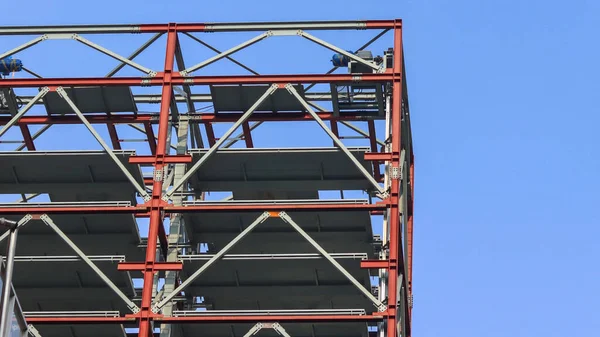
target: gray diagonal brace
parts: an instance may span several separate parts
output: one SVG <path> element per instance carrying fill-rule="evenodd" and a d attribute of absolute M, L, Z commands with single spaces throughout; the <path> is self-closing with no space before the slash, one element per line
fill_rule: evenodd
<path fill-rule="evenodd" d="M 210 49 L 215 52 L 219 54 L 223 52 L 215 48 L 209 44 L 200 39 L 193 35 L 187 32 L 182 33 L 186 35 L 192 39 Z M 250 68 L 238 61 L 231 57 L 227 56 L 225 58 L 255 75 L 259 75 L 259 73 Z M 189 110 L 192 111 L 194 110 Z"/>
<path fill-rule="evenodd" d="M 150 195 L 146 191 L 135 179 L 131 173 L 127 169 L 124 165 L 117 157 L 100 136 L 93 127 L 87 120 L 83 114 L 69 97 L 65 90 L 61 87 L 57 87 L 56 91 L 69 105 L 75 113 L 98 142 L 121 170 L 141 196 L 147 201 L 151 199 Z"/>
<path fill-rule="evenodd" d="M 213 264 L 219 260 L 232 248 L 249 233 L 257 226 L 267 220 L 270 216 L 269 212 L 264 212 L 250 225 L 239 234 L 216 254 L 176 288 L 159 302 L 153 305 L 152 310 L 154 313 L 158 313 L 163 306 L 164 306 L 186 288 L 205 271 Z"/>
<path fill-rule="evenodd" d="M 230 129 L 226 131 L 224 135 L 203 155 L 201 159 L 196 162 L 186 173 L 181 179 L 174 183 L 172 189 L 163 195 L 162 199 L 167 202 L 178 188 L 182 186 L 192 175 L 196 173 L 199 168 L 204 164 L 233 133 L 242 124 L 246 121 L 258 106 L 279 88 L 277 84 L 272 84 L 266 91 L 240 118 Z"/>
<path fill-rule="evenodd" d="M 47 214 L 40 215 L 40 220 L 41 220 L 55 231 L 76 253 L 83 260 L 91 267 L 94 271 L 127 305 L 130 310 L 134 313 L 139 312 L 139 307 L 133 302 L 110 280 L 79 248 L 76 244 L 71 241 L 68 237 L 53 221 Z"/>
<path fill-rule="evenodd" d="M 352 283 L 377 307 L 379 311 L 384 311 L 388 308 L 380 301 L 368 290 L 347 271 L 313 239 L 297 224 L 293 220 L 286 212 L 280 212 L 279 216 L 281 219 L 289 224 L 300 234 L 325 258 Z"/>
<path fill-rule="evenodd" d="M 24 217 L 22 220 L 17 223 L 17 229 L 18 229 L 24 226 L 29 222 L 27 221 L 23 221 Z M 10 231 L 6 231 L 3 235 L 0 236 L 0 242 L 4 241 L 10 234 Z M 30 215 L 29 217 L 31 217 Z"/>
<path fill-rule="evenodd" d="M 286 88 L 290 93 L 296 97 L 299 102 L 300 102 L 313 118 L 319 125 L 329 136 L 335 143 L 348 157 L 355 165 L 357 168 L 365 177 L 375 188 L 381 195 L 385 195 L 385 191 L 374 178 L 361 164 L 350 152 L 334 133 L 330 130 L 319 116 L 315 112 L 311 107 L 300 95 L 291 84 L 287 84 Z"/>
<path fill-rule="evenodd" d="M 160 37 L 165 33 L 160 32 L 156 34 L 150 39 L 141 46 L 128 57 L 129 60 L 132 60 L 140 54 L 151 45 Z M 117 72 L 123 68 L 126 64 L 125 62 L 122 62 L 112 70 L 106 75 L 106 77 L 110 77 L 114 76 Z"/>
<path fill-rule="evenodd" d="M 10 127 L 14 125 L 26 112 L 30 110 L 33 105 L 40 99 L 46 95 L 49 91 L 49 87 L 45 87 L 40 90 L 32 100 L 28 103 L 14 116 L 11 119 L 0 131 L 0 137 L 6 133 Z"/>
<path fill-rule="evenodd" d="M 213 63 L 234 53 L 240 50 L 250 46 L 274 34 L 270 31 L 267 31 L 232 48 L 219 54 L 212 57 L 202 62 L 188 68 L 179 72 L 181 76 L 187 76 L 188 74 Z"/>
<path fill-rule="evenodd" d="M 73 39 L 98 51 L 104 54 L 120 61 L 132 67 L 145 73 L 151 77 L 156 76 L 157 72 L 143 66 L 131 60 L 109 50 L 86 39 L 82 37 L 77 34 L 73 34 L 72 37 Z"/>
<path fill-rule="evenodd" d="M 383 66 L 378 65 L 373 62 L 370 62 L 364 59 L 346 51 L 314 36 L 302 30 L 298 30 L 298 35 L 316 43 L 335 52 L 342 54 L 373 69 L 380 72 L 383 70 Z"/>
<path fill-rule="evenodd" d="M 30 47 L 39 43 L 47 39 L 47 35 L 43 35 L 41 36 L 36 38 L 6 52 L 2 54 L 0 54 L 0 59 L 3 59 L 7 57 L 15 54 Z"/>
<path fill-rule="evenodd" d="M 363 50 L 376 41 L 382 36 L 387 33 L 390 29 L 389 28 L 382 31 L 355 51 L 355 53 L 356 53 Z M 306 93 L 307 92 L 313 87 L 317 84 L 315 83 L 314 83 L 309 85 L 304 89 Z M 331 74 L 339 67 L 335 66 L 329 70 L 326 74 Z"/>

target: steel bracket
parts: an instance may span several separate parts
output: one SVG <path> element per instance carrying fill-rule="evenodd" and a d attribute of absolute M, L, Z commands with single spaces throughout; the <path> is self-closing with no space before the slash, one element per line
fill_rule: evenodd
<path fill-rule="evenodd" d="M 392 179 L 401 180 L 402 178 L 402 172 L 401 167 L 390 167 L 390 174 Z"/>
<path fill-rule="evenodd" d="M 154 171 L 153 180 L 157 182 L 163 181 L 164 176 L 163 175 L 163 169 L 155 169 Z"/>
<path fill-rule="evenodd" d="M 27 332 L 33 336 L 36 337 L 42 337 L 38 330 L 31 324 L 28 324 L 27 327 Z"/>

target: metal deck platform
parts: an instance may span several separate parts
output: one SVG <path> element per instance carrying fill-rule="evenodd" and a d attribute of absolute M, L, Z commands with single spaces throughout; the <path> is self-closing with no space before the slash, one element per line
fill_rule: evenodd
<path fill-rule="evenodd" d="M 32 41 L 0 53 L 0 59 L 57 39 L 71 39 L 120 62 L 104 77 L 59 78 L 42 71 L 46 78 L 31 77 L 29 71 L 0 79 L 0 92 L 7 96 L 0 110 L 0 216 L 19 222 L 13 283 L 28 321 L 44 337 L 251 337 L 261 323 L 261 337 L 410 337 L 412 270 L 412 215 L 413 155 L 400 20 L 376 21 L 281 22 L 25 27 L 0 27 L 0 40 L 7 46 L 16 40 L 3 41 L 7 35 L 33 35 Z M 261 75 L 236 60 L 236 52 L 272 36 L 309 40 L 311 45 L 344 56 L 351 64 L 347 69 L 317 70 L 307 74 Z M 258 127 L 266 122 L 294 128 L 295 123 L 314 123 L 325 137 L 296 148 L 281 148 L 280 136 L 270 136 L 269 148 L 256 148 Z M 380 30 L 359 50 L 384 51 L 383 58 L 367 58 L 318 37 L 320 31 L 351 30 Z M 133 32 L 152 37 L 128 57 L 93 42 L 99 34 L 114 34 L 114 40 Z M 255 32 L 257 36 L 222 52 L 197 37 L 203 32 Z M 40 151 L 36 147 L 43 132 L 55 132 L 53 137 L 69 137 L 81 151 Z M 230 60 L 254 75 L 202 76 L 195 72 L 222 60 Z M 135 57 L 161 37 L 166 40 L 166 49 L 153 64 L 165 65 L 164 69 L 150 69 Z M 90 144 L 50 125 L 77 125 L 90 132 L 98 144 Z M 200 43 L 217 54 L 202 61 L 186 42 Z M 118 77 L 124 65 L 136 69 L 140 76 Z M 394 37 L 381 45 L 370 47 L 389 31 Z M 8 247 L 7 233 L 0 236 L 0 251 Z M 15 136 L 22 135 L 23 141 L 11 152 Z M 215 124 L 226 125 L 224 134 Z M 185 59 L 181 50 L 191 51 Z"/>

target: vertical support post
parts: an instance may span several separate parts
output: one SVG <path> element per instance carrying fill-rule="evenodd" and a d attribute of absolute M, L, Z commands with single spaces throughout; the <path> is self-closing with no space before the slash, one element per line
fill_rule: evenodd
<path fill-rule="evenodd" d="M 177 244 L 181 241 L 184 228 L 184 221 L 181 214 L 172 214 L 170 221 L 170 229 L 168 237 L 169 247 L 174 247 L 168 249 L 166 260 L 168 262 L 177 262 L 180 252 L 180 248 L 177 248 Z M 177 131 L 178 140 L 176 154 L 181 155 L 186 154 L 188 147 L 189 119 L 183 115 L 179 120 Z M 176 271 L 165 271 L 165 281 L 163 290 L 163 294 L 171 294 L 177 286 L 178 279 Z M 173 178 L 177 182 L 185 173 L 187 164 L 175 164 Z M 171 324 L 161 324 L 160 329 L 160 337 L 171 337 L 174 326 Z M 174 304 L 170 303 L 163 308 L 163 314 L 167 316 L 171 316 L 173 311 Z M 181 206 L 184 199 L 182 196 L 175 195 L 172 199 L 174 206 Z M 182 185 L 177 192 L 180 192 L 184 190 Z"/>
<path fill-rule="evenodd" d="M 147 243 L 146 260 L 146 269 L 143 273 L 144 275 L 139 326 L 139 337 L 150 337 L 154 334 L 151 319 L 151 309 L 153 293 L 153 285 L 154 273 L 153 266 L 156 261 L 156 249 L 158 241 L 159 227 L 162 223 L 161 218 L 163 215 L 163 203 L 161 199 L 163 188 L 163 182 L 162 175 L 157 175 L 156 172 L 162 172 L 166 166 L 164 163 L 164 159 L 167 154 L 168 145 L 167 143 L 171 100 L 172 98 L 172 76 L 177 40 L 177 29 L 175 24 L 169 24 L 168 29 L 164 71 L 161 100 L 155 161 L 154 165 L 155 177 L 152 188 L 151 200 L 149 201 L 150 209 L 150 219 Z"/>
<path fill-rule="evenodd" d="M 399 196 L 400 190 L 400 181 L 392 176 L 389 197 L 390 206 L 388 219 L 389 227 L 389 252 L 388 283 L 388 306 L 387 331 L 387 337 L 398 337 L 401 333 L 403 337 L 406 337 L 405 331 L 399 331 L 398 320 L 399 322 L 398 297 L 400 284 L 399 283 L 399 272 L 404 269 L 399 267 L 403 265 L 400 244 L 401 240 L 400 223 Z M 401 139 L 401 122 L 402 78 L 401 74 L 402 64 L 402 38 L 401 23 L 397 21 L 394 30 L 394 52 L 393 69 L 394 79 L 392 85 L 391 133 L 391 150 L 394 158 L 400 158 L 400 153 L 402 148 Z M 399 170 L 401 164 L 398 159 L 393 159 L 391 163 L 392 170 Z"/>
<path fill-rule="evenodd" d="M 0 224 L 9 228 L 9 243 L 7 249 L 5 270 L 2 291 L 2 298 L 1 296 L 2 305 L 0 323 L 0 337 L 8 336 L 9 323 L 12 310 L 10 310 L 11 304 L 15 301 L 11 301 L 12 285 L 12 277 L 14 266 L 14 260 L 16 249 L 18 227 L 32 219 L 31 215 L 27 215 L 18 222 L 12 221 L 2 218 L 0 220 Z"/>
<path fill-rule="evenodd" d="M 2 291 L 2 308 L 0 324 L 0 332 L 2 333 L 1 337 L 7 336 L 8 328 L 8 324 L 12 311 L 10 307 L 11 302 L 12 278 L 14 263 L 14 258 L 16 249 L 17 233 L 18 228 L 17 228 L 16 224 L 9 229 L 9 242 L 6 255 L 6 263 Z"/>

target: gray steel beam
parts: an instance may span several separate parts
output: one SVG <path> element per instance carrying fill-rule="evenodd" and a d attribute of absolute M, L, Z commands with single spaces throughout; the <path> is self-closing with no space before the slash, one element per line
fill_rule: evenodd
<path fill-rule="evenodd" d="M 144 199 L 146 201 L 150 200 L 151 198 L 144 188 L 137 182 L 133 176 L 127 169 L 124 165 L 116 156 L 104 141 L 101 137 L 87 120 L 83 114 L 69 97 L 65 90 L 61 87 L 57 87 L 56 91 L 68 104 L 71 108 L 94 137 L 116 164 L 138 192 Z"/>
<path fill-rule="evenodd" d="M 88 257 L 79 248 L 76 244 L 72 242 L 69 238 L 54 222 L 47 214 L 40 215 L 40 220 L 41 220 L 50 227 L 66 242 L 85 263 L 109 286 L 127 305 L 130 310 L 134 313 L 139 312 L 139 307 L 124 294 Z"/>
<path fill-rule="evenodd" d="M 290 93 L 296 97 L 299 102 L 300 102 L 313 118 L 319 125 L 329 136 L 335 143 L 348 157 L 355 165 L 357 168 L 373 186 L 380 194 L 383 199 L 386 192 L 373 177 L 350 152 L 340 140 L 333 133 L 311 107 L 300 95 L 296 90 L 291 84 L 287 84 L 286 88 Z"/>
<path fill-rule="evenodd" d="M 210 32 L 254 31 L 299 29 L 312 30 L 360 30 L 368 28 L 366 21 L 351 21 L 333 20 L 331 21 L 307 21 L 285 22 L 245 22 L 193 23 L 188 25 L 204 26 L 204 29 L 199 31 Z M 141 27 L 144 25 L 134 24 L 116 24 L 112 25 L 76 25 L 54 26 L 0 26 L 0 35 L 28 35 L 52 33 L 82 33 L 91 34 L 114 33 L 141 33 Z M 180 25 L 185 27 L 185 24 Z"/>
<path fill-rule="evenodd" d="M 264 212 L 251 224 L 239 234 L 209 260 L 204 264 L 169 294 L 157 303 L 153 304 L 152 310 L 154 313 L 158 313 L 162 307 L 163 307 L 172 300 L 175 296 L 186 288 L 213 264 L 219 260 L 231 249 L 249 233 L 257 226 L 267 220 L 270 216 L 269 212 Z"/>
<path fill-rule="evenodd" d="M 177 97 L 183 96 L 189 113 L 197 111 L 196 110 L 194 102 L 191 98 L 192 95 L 191 90 L 189 85 L 183 85 L 183 94 L 179 96 L 173 94 L 171 98 L 177 102 Z M 203 148 L 204 144 L 200 130 L 200 126 L 196 123 L 190 125 L 191 131 L 190 138 L 192 143 L 191 146 L 196 147 Z M 179 39 L 177 39 L 175 53 L 175 58 L 177 65 L 178 70 L 182 70 L 186 68 L 180 43 L 179 44 Z"/>
<path fill-rule="evenodd" d="M 285 212 L 280 212 L 279 217 L 284 221 L 289 224 L 301 235 L 340 272 L 354 285 L 370 300 L 373 302 L 380 312 L 387 310 L 387 306 L 380 301 L 368 290 L 358 281 L 342 266 L 329 254 L 314 240 Z"/>
<path fill-rule="evenodd" d="M 168 250 L 166 260 L 168 262 L 175 262 L 179 261 L 180 248 L 177 247 L 182 239 L 184 231 L 184 221 L 181 214 L 173 214 L 170 220 L 170 228 L 168 236 Z M 187 118 L 181 118 L 179 122 L 179 126 L 177 130 L 177 145 L 176 154 L 183 155 L 187 153 L 188 146 L 187 142 L 188 138 L 189 123 Z M 164 278 L 164 285 L 159 297 L 173 293 L 176 287 L 178 279 L 178 272 L 174 271 L 166 271 Z M 187 164 L 175 164 L 169 183 L 174 179 L 179 180 L 185 172 Z M 174 326 L 171 324 L 160 324 L 160 337 L 171 337 Z M 171 301 L 163 309 L 163 314 L 167 316 L 172 316 L 174 306 Z M 184 198 L 175 194 L 173 198 L 173 205 L 177 206 L 181 206 Z M 181 186 L 177 192 L 182 192 Z"/>
<path fill-rule="evenodd" d="M 277 84 L 272 84 L 265 92 L 240 118 L 203 156 L 190 168 L 182 178 L 173 184 L 173 188 L 162 196 L 162 200 L 168 201 L 176 190 L 180 187 L 205 163 L 232 134 L 240 125 L 246 121 L 258 106 L 279 88 Z"/>

